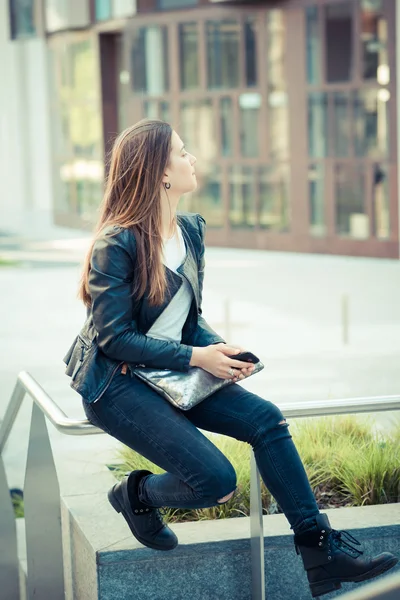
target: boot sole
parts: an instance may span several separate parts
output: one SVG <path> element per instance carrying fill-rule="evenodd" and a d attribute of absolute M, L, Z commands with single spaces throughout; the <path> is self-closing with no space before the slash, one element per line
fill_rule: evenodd
<path fill-rule="evenodd" d="M 117 513 L 119 513 L 123 516 L 127 523 L 132 533 L 139 542 L 147 547 L 158 550 L 166 551 L 174 549 L 178 544 L 178 542 L 173 546 L 168 547 L 159 545 L 148 541 L 139 536 L 133 526 L 123 506 L 120 502 L 114 491 L 114 486 L 108 493 L 108 499 L 111 505 Z"/>
<path fill-rule="evenodd" d="M 395 557 L 380 565 L 368 572 L 353 578 L 340 578 L 329 580 L 315 584 L 310 584 L 310 586 L 312 597 L 317 597 L 341 588 L 341 582 L 360 582 L 368 580 L 378 576 L 389 570 L 398 563 L 399 559 Z"/>

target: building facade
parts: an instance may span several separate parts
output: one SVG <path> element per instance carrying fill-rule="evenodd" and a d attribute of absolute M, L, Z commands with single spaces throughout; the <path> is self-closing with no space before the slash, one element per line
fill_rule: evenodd
<path fill-rule="evenodd" d="M 48 51 L 48 95 L 50 107 L 53 202 L 53 222 L 64 227 L 91 228 L 102 193 L 105 158 L 116 133 L 145 116 L 166 119 L 176 128 L 189 150 L 197 156 L 199 191 L 183 199 L 181 208 L 201 212 L 208 222 L 208 244 L 247 248 L 399 258 L 399 201 L 397 171 L 396 0 L 289 0 L 285 2 L 232 2 L 201 0 L 51 0 L 41 1 L 10 1 L 12 37 L 19 38 L 18 26 L 24 28 L 24 36 L 36 34 L 43 39 Z"/>

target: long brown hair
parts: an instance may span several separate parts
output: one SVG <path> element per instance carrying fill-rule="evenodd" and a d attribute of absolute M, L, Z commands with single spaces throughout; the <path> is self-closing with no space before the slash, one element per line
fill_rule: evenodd
<path fill-rule="evenodd" d="M 78 295 L 87 307 L 91 305 L 91 300 L 88 283 L 91 256 L 94 244 L 104 228 L 109 225 L 116 225 L 133 230 L 136 239 L 137 259 L 137 269 L 132 292 L 140 300 L 149 285 L 149 302 L 153 305 L 160 305 L 165 298 L 166 284 L 165 270 L 161 260 L 162 241 L 160 191 L 164 174 L 170 158 L 172 129 L 169 124 L 159 120 L 145 119 L 123 131 L 116 139 L 112 148 L 108 175 L 93 242 L 85 260 Z"/>

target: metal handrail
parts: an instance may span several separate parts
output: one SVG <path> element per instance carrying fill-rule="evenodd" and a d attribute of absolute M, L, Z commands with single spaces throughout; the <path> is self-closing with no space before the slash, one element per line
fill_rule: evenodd
<path fill-rule="evenodd" d="M 90 424 L 88 420 L 70 419 L 29 373 L 22 371 L 18 376 L 16 385 L 0 429 L 0 453 L 2 452 L 21 406 L 25 392 L 29 395 L 57 430 L 66 435 L 89 435 L 105 433 L 104 431 Z M 391 411 L 400 409 L 400 395 L 392 395 L 391 396 L 359 397 L 348 399 L 331 399 L 320 401 L 309 401 L 297 403 L 295 407 L 291 405 L 278 405 L 286 418 L 301 418 L 343 414 Z"/>
<path fill-rule="evenodd" d="M 41 458 L 46 461 L 47 475 L 52 477 L 53 489 L 53 507 L 55 511 L 53 518 L 60 526 L 58 481 L 53 460 L 51 448 L 44 417 L 47 417 L 57 430 L 66 435 L 88 435 L 104 433 L 101 429 L 95 427 L 87 420 L 70 419 L 29 373 L 22 371 L 19 375 L 0 429 L 0 504 L 6 497 L 1 488 L 2 480 L 6 481 L 1 455 L 12 429 L 25 395 L 29 395 L 35 403 L 33 407 L 27 470 L 28 476 L 29 457 L 36 468 L 38 461 L 33 458 L 35 452 L 42 451 Z M 390 396 L 360 397 L 355 398 L 305 402 L 295 405 L 279 405 L 280 409 L 286 418 L 304 418 L 331 415 L 376 412 L 400 410 L 400 395 Z M 252 598 L 256 600 L 265 599 L 263 520 L 260 487 L 260 476 L 253 451 L 251 457 L 251 491 L 250 496 L 251 508 L 250 513 L 252 580 Z M 55 548 L 58 561 L 54 570 L 55 575 L 51 584 L 51 592 L 44 588 L 44 597 L 62 598 L 64 593 L 61 558 L 61 531 L 51 531 L 53 537 L 48 545 L 51 549 Z M 8 558 L 2 563 L 0 558 L 0 585 L 4 591 L 6 585 L 2 579 L 2 573 L 6 572 L 10 576 L 10 560 L 17 560 L 16 551 L 15 527 L 11 530 L 5 516 L 3 520 L 0 516 L 0 535 L 2 526 L 8 536 L 10 551 Z M 48 575 L 49 568 L 47 563 L 32 576 L 28 572 L 28 586 L 35 594 L 41 583 L 40 578 L 45 569 Z M 19 598 L 16 592 L 18 570 L 14 570 L 14 586 L 7 597 L 13 600 Z M 36 539 L 39 526 L 36 522 L 36 530 L 32 525 L 31 541 Z M 33 494 L 41 492 L 36 480 Z M 29 572 L 29 549 L 27 532 L 28 568 Z M 43 494 L 39 499 L 43 501 Z M 57 501 L 59 506 L 54 506 Z"/>

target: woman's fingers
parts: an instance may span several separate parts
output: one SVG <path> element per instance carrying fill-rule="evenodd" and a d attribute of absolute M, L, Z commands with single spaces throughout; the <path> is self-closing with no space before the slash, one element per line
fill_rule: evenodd
<path fill-rule="evenodd" d="M 250 369 L 252 370 L 254 368 L 254 364 L 252 363 L 247 362 L 243 361 L 239 361 L 234 359 L 229 359 L 229 365 L 234 368 L 241 369 Z"/>
<path fill-rule="evenodd" d="M 228 356 L 237 354 L 243 351 L 241 348 L 229 346 L 230 345 L 222 344 L 222 343 L 217 345 L 219 351 L 223 353 L 224 355 Z"/>

